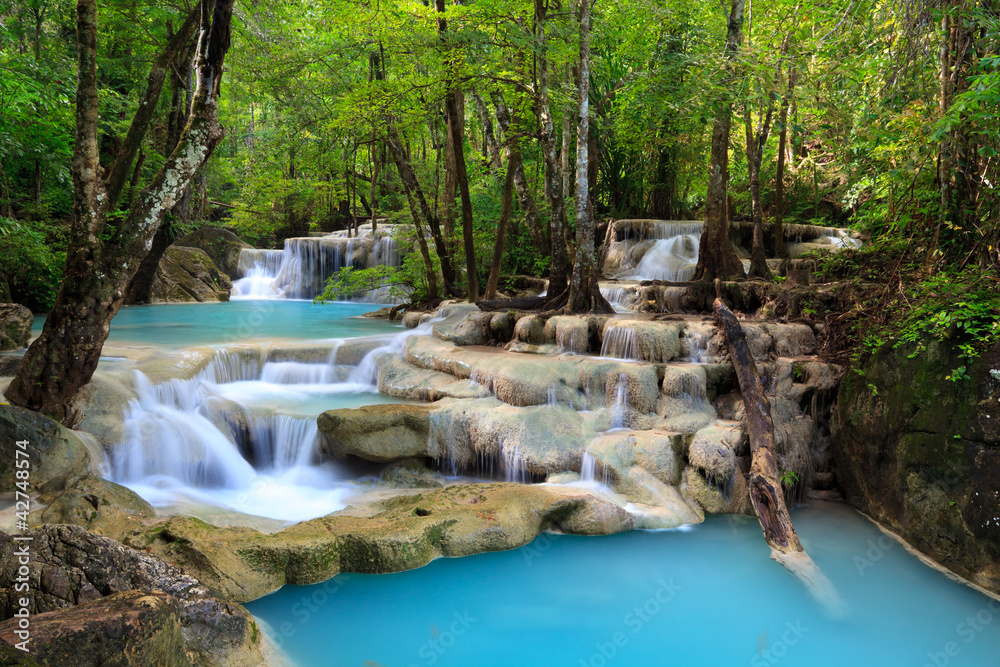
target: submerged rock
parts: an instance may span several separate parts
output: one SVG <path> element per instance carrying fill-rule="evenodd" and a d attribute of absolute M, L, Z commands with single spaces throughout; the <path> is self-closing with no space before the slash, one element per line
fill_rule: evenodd
<path fill-rule="evenodd" d="M 26 347 L 30 337 L 30 333 L 34 318 L 30 310 L 23 305 L 11 303 L 0 303 L 0 351 L 11 350 Z"/>
<path fill-rule="evenodd" d="M 161 260 L 151 289 L 150 296 L 152 302 L 201 302 L 228 301 L 231 282 L 228 276 L 220 271 L 209 256 L 199 248 L 172 246 L 166 250 Z"/>

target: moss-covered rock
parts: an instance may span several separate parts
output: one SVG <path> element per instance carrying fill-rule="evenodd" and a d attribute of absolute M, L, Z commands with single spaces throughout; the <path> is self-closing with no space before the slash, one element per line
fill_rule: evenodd
<path fill-rule="evenodd" d="M 238 271 L 239 257 L 242 250 L 252 248 L 252 246 L 244 242 L 229 230 L 217 228 L 203 228 L 178 238 L 173 242 L 173 246 L 198 248 L 205 252 L 211 259 L 221 272 L 227 275 L 232 280 L 239 278 Z"/>
<path fill-rule="evenodd" d="M 29 551 L 29 587 L 26 593 L 15 589 L 21 557 L 15 555 L 22 543 L 0 532 L 0 618 L 10 619 L 25 597 L 32 616 L 32 653 L 46 664 L 101 665 L 232 665 L 261 664 L 260 634 L 253 619 L 242 607 L 217 600 L 201 583 L 176 566 L 146 552 L 129 548 L 118 542 L 69 525 L 48 525 L 28 532 L 33 539 Z M 8 622 L 0 624 L 0 636 L 8 641 L 14 627 Z M 70 648 L 82 655 L 64 660 Z"/>
<path fill-rule="evenodd" d="M 499 483 L 448 486 L 418 494 L 392 497 L 364 510 L 348 510 L 300 523 L 268 536 L 246 528 L 217 528 L 192 518 L 176 517 L 136 531 L 125 539 L 127 543 L 177 564 L 232 602 L 242 602 L 259 597 L 285 584 L 307 584 L 323 581 L 341 572 L 385 573 L 417 568 L 440 556 L 461 556 L 520 547 L 531 541 L 542 531 L 552 529 L 575 534 L 603 534 L 631 529 L 634 519 L 611 503 L 580 489 Z"/>
<path fill-rule="evenodd" d="M 160 262 L 151 290 L 150 297 L 153 302 L 205 302 L 228 301 L 231 284 L 229 277 L 219 269 L 206 252 L 198 248 L 177 246 L 168 247 Z"/>
<path fill-rule="evenodd" d="M 321 453 L 341 458 L 350 455 L 377 462 L 389 462 L 407 458 L 427 456 L 430 424 L 430 407 L 425 405 L 399 404 L 382 404 L 353 409 L 347 408 L 326 411 L 319 416 L 317 422 L 322 438 L 320 447 Z"/>
<path fill-rule="evenodd" d="M 57 477 L 81 475 L 96 471 L 102 454 L 98 443 L 87 434 L 73 431 L 37 412 L 5 404 L 0 404 L 0 442 L 5 443 L 0 449 L 0 492 L 10 492 L 14 490 L 18 470 L 27 470 L 26 477 L 33 488 Z M 27 441 L 24 450 L 14 444 L 20 441 Z M 18 466 L 17 461 L 28 461 L 28 467 Z"/>
<path fill-rule="evenodd" d="M 30 337 L 30 333 L 34 318 L 30 310 L 22 305 L 10 303 L 0 303 L 0 351 L 22 348 L 26 346 Z"/>
<path fill-rule="evenodd" d="M 153 508 L 133 491 L 110 481 L 91 476 L 58 477 L 40 486 L 40 494 L 33 503 L 43 508 L 32 513 L 29 520 L 33 528 L 42 524 L 71 524 L 81 526 L 92 532 L 117 539 L 131 530 L 143 520 L 153 518 L 155 514 Z"/>
<path fill-rule="evenodd" d="M 898 533 L 924 553 L 956 573 L 989 590 L 1000 592 L 1000 457 L 1000 363 L 1000 344 L 967 366 L 968 380 L 951 381 L 946 377 L 966 362 L 958 358 L 957 350 L 929 340 L 925 350 L 913 356 L 913 349 L 885 346 L 860 368 L 860 373 L 847 373 L 840 386 L 833 427 L 837 470 L 849 502 Z"/>

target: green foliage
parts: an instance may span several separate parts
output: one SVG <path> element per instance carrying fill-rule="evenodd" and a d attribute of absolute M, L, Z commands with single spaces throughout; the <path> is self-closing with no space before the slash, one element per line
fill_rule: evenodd
<path fill-rule="evenodd" d="M 0 269 L 0 273 L 7 283 L 14 301 L 22 304 L 37 312 L 47 311 L 53 303 L 61 281 L 65 255 L 63 240 L 57 230 L 47 229 L 41 223 L 21 222 L 0 216 L 0 254 L 4 259 Z"/>
<path fill-rule="evenodd" d="M 798 474 L 791 470 L 783 470 L 780 479 L 781 485 L 787 489 L 791 489 L 799 483 L 800 479 Z"/>

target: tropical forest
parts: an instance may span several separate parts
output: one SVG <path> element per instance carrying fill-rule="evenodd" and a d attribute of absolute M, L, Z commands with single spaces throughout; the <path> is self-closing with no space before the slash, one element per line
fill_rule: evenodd
<path fill-rule="evenodd" d="M 996 667 L 1000 648 L 1000 1 L 985 0 L 0 0 L 0 664 L 69 666 L 594 667 L 629 666 Z"/>

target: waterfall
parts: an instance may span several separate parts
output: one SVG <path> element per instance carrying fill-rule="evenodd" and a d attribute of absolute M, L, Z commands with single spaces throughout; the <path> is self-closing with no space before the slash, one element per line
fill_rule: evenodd
<path fill-rule="evenodd" d="M 686 234 L 656 240 L 643 256 L 636 268 L 620 276 L 640 280 L 660 280 L 674 282 L 690 281 L 694 274 L 698 262 L 700 237 L 695 234 Z"/>
<path fill-rule="evenodd" d="M 531 482 L 531 475 L 525 465 L 525 459 L 516 444 L 510 444 L 501 437 L 499 444 L 501 467 L 503 468 L 505 476 L 505 481 L 509 482 L 526 484 Z"/>
<path fill-rule="evenodd" d="M 618 379 L 618 384 L 616 392 L 616 402 L 612 412 L 610 430 L 618 430 L 627 428 L 626 420 L 628 404 L 627 403 L 627 377 L 623 372 Z"/>
<path fill-rule="evenodd" d="M 111 456 L 112 479 L 133 489 L 154 505 L 169 506 L 190 500 L 278 520 L 299 521 L 341 510 L 348 488 L 342 485 L 336 463 L 317 464 L 318 433 L 314 416 L 276 413 L 268 405 L 288 393 L 292 386 L 312 386 L 322 391 L 350 385 L 335 385 L 334 347 L 327 359 L 317 363 L 266 361 L 267 351 L 243 348 L 219 350 L 200 372 L 189 380 L 174 379 L 155 386 L 143 372 L 135 371 L 136 398 L 126 407 L 122 439 Z M 263 402 L 264 415 L 250 405 Z M 290 404 L 303 400 L 293 391 Z"/>
<path fill-rule="evenodd" d="M 693 363 L 703 364 L 708 362 L 709 353 L 708 346 L 708 338 L 702 333 L 693 333 L 689 335 L 690 347 L 689 360 Z"/>
<path fill-rule="evenodd" d="M 641 358 L 636 331 L 633 327 L 615 325 L 609 325 L 605 327 L 600 354 L 601 357 L 610 357 L 629 360 L 640 360 Z"/>
<path fill-rule="evenodd" d="M 607 466 L 600 464 L 601 472 L 601 476 L 598 480 L 597 473 L 598 464 L 597 459 L 590 453 L 589 448 L 584 452 L 581 464 L 581 482 L 599 484 L 606 486 L 610 486 L 610 475 Z"/>
<path fill-rule="evenodd" d="M 379 383 L 379 372 L 378 359 L 385 354 L 401 354 L 405 348 L 406 340 L 412 336 L 431 334 L 435 323 L 440 321 L 444 318 L 434 318 L 415 328 L 393 336 L 386 344 L 375 348 L 368 352 L 351 372 L 348 381 L 354 383 L 377 387 Z"/>
<path fill-rule="evenodd" d="M 331 364 L 306 363 L 290 361 L 270 362 L 264 364 L 260 378 L 264 382 L 279 384 L 329 384 L 335 382 L 335 367 Z"/>
<path fill-rule="evenodd" d="M 283 250 L 245 249 L 241 251 L 238 266 L 239 278 L 233 284 L 231 298 L 266 298 L 313 299 L 325 289 L 328 279 L 347 266 L 359 269 L 379 266 L 399 266 L 401 261 L 395 238 L 383 231 L 372 233 L 369 226 L 362 226 L 357 237 L 348 237 L 344 231 L 321 237 L 286 238 Z M 390 298 L 385 288 L 361 296 L 376 302 L 386 301 Z"/>

